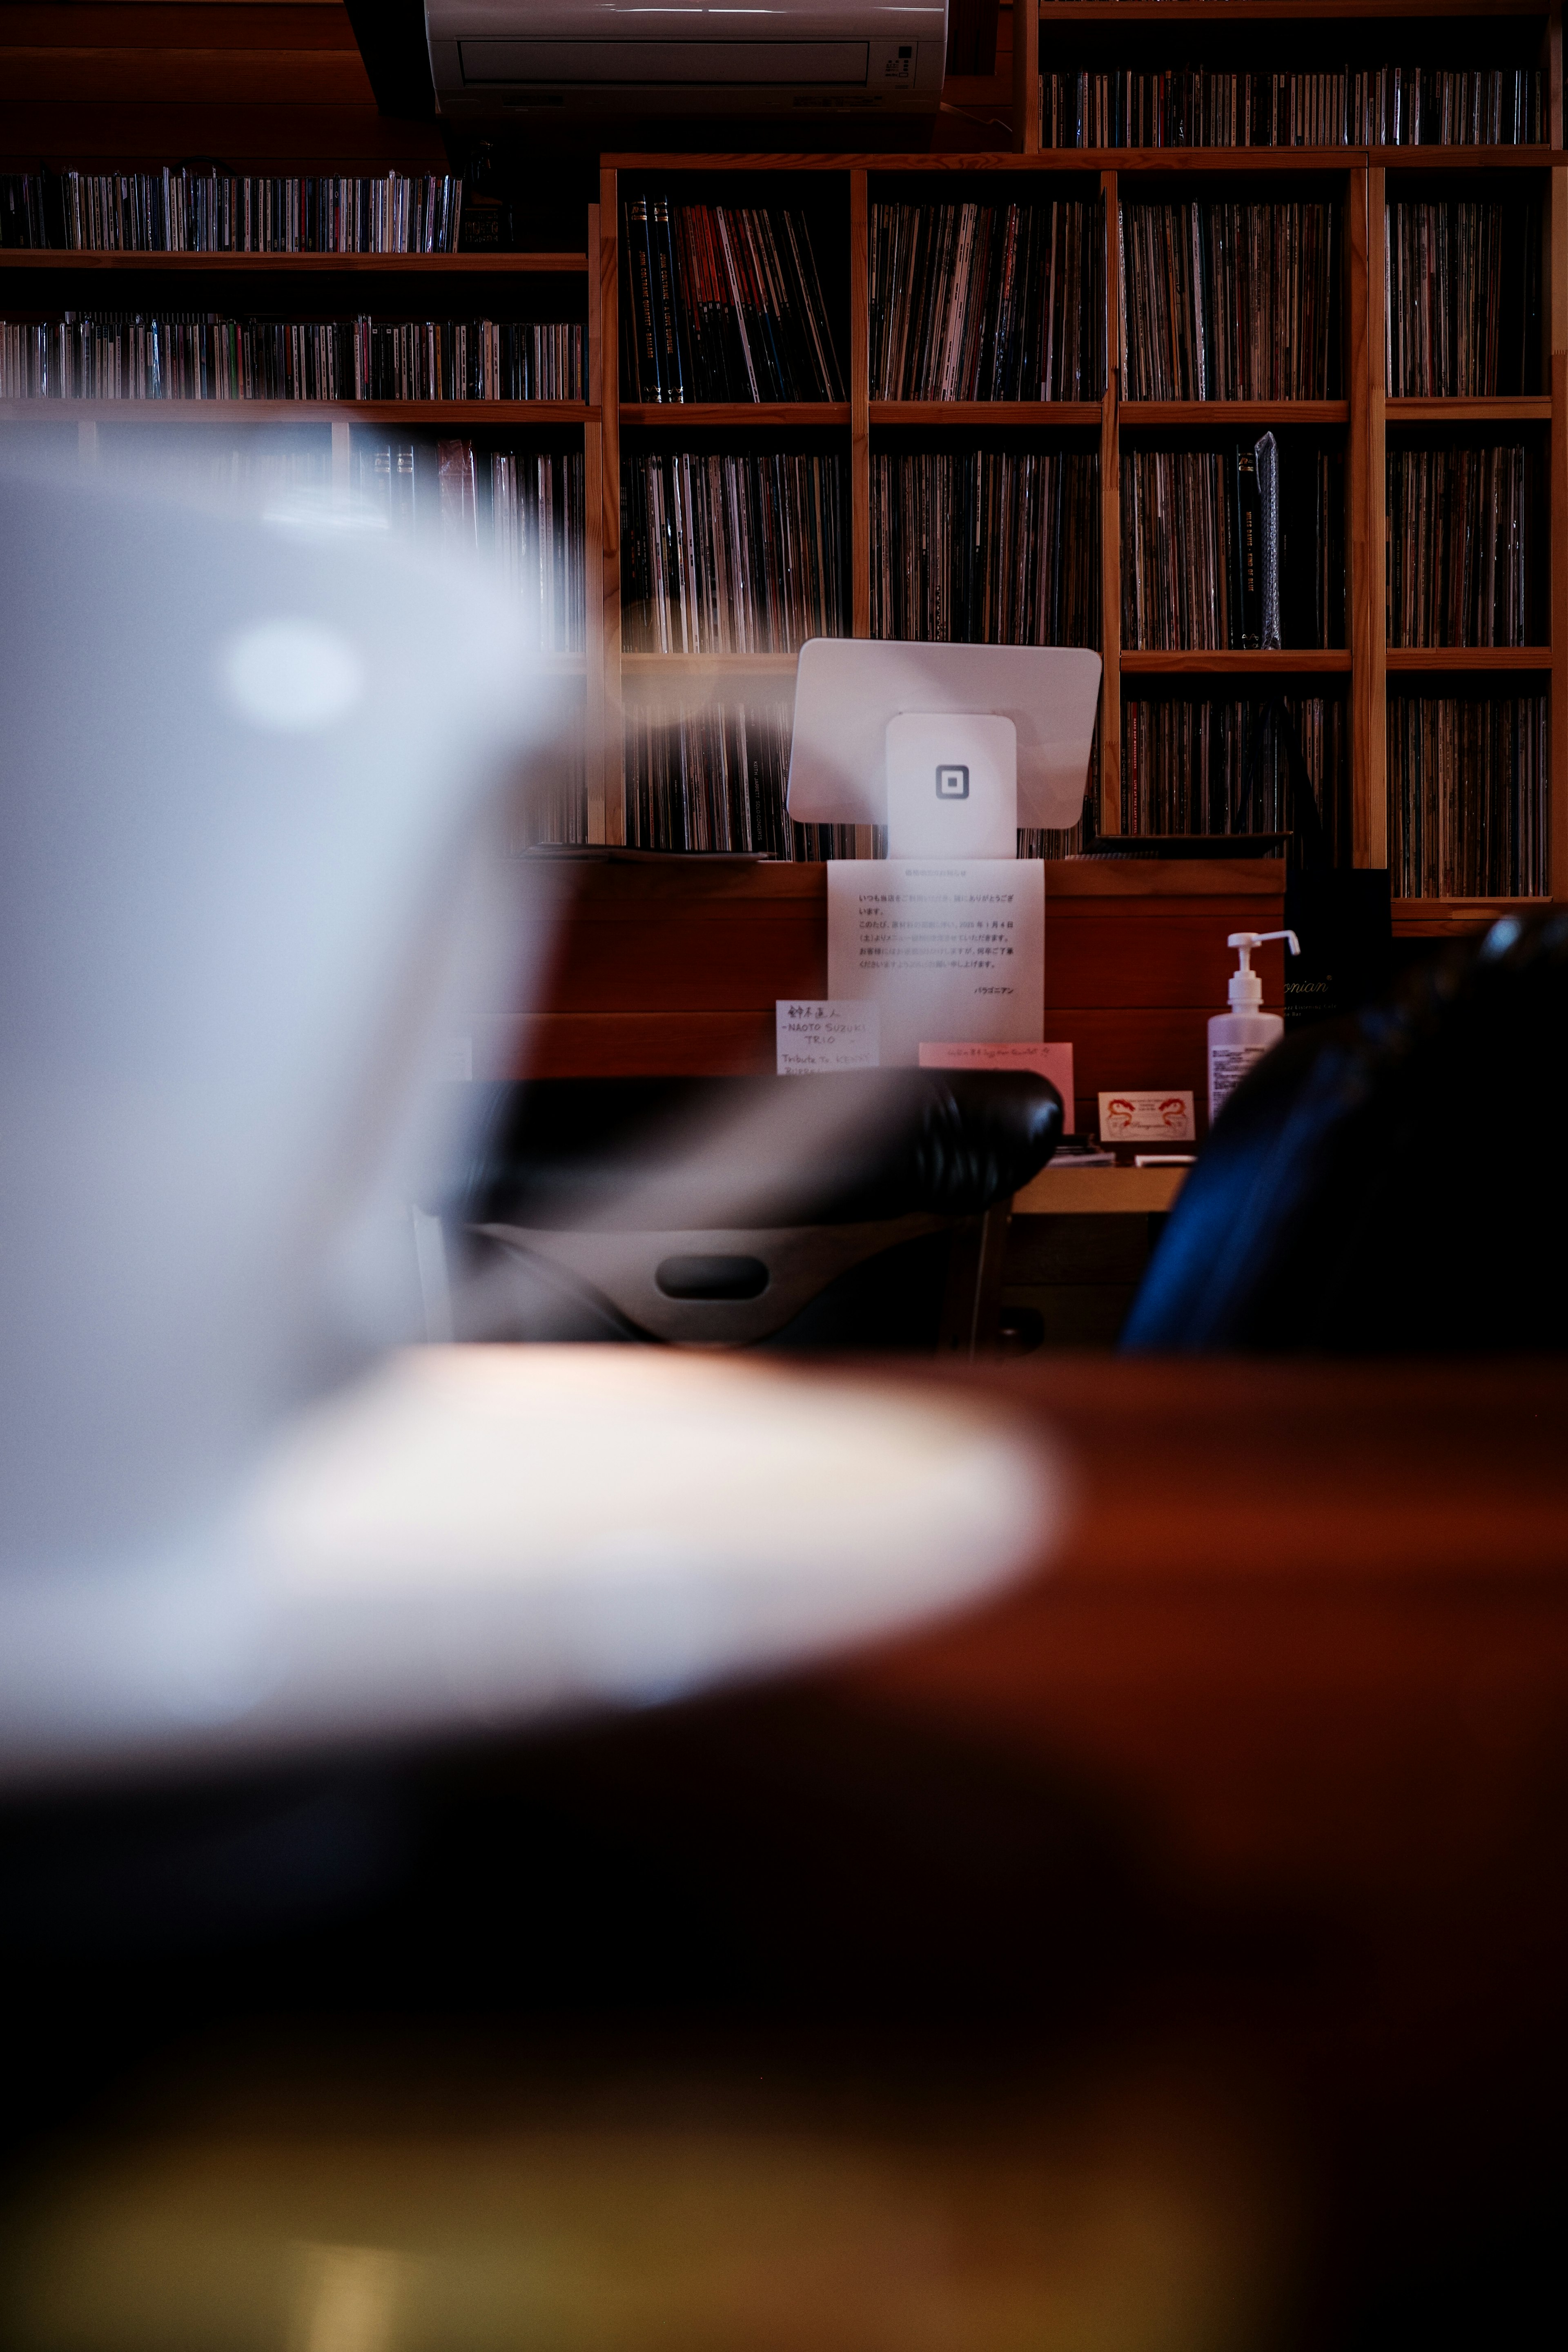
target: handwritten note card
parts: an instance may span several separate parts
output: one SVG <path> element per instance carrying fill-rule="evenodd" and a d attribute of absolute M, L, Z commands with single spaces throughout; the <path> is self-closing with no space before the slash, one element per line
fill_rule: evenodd
<path fill-rule="evenodd" d="M 879 1066 L 879 1011 L 875 1002 L 837 1000 L 830 1001 L 777 1000 L 776 1004 L 777 1074 L 791 1075 Z"/>
<path fill-rule="evenodd" d="M 1050 1081 L 1062 1097 L 1066 1128 L 1070 1131 L 1074 1123 L 1073 1045 L 1069 1042 L 1026 1044 L 1001 1042 L 921 1043 L 920 1066 L 942 1069 L 984 1068 L 1032 1071 Z"/>

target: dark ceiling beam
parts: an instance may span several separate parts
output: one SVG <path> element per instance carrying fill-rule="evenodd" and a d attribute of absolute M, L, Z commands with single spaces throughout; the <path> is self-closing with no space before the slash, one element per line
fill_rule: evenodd
<path fill-rule="evenodd" d="M 436 112 L 435 92 L 430 70 L 422 0 L 345 0 L 346 9 L 381 114 L 403 119 L 433 120 Z"/>

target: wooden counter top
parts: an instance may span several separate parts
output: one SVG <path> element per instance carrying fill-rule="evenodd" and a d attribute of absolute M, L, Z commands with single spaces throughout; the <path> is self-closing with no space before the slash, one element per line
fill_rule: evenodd
<path fill-rule="evenodd" d="M 1079 1491 L 1077 1523 L 1058 1560 L 1007 1601 L 839 1672 L 837 1688 L 1004 1750 L 1045 1760 L 1123 1805 L 1179 1877 L 1240 1897 L 1398 1908 L 1408 1902 L 1468 1903 L 1489 1877 L 1513 1878 L 1560 1848 L 1561 1821 L 1545 1790 L 1568 1789 L 1568 1362 L 1395 1364 L 1079 1358 L 1031 1360 L 973 1376 L 1003 1409 L 1058 1435 Z"/>
<path fill-rule="evenodd" d="M 1014 1215 L 1165 1213 L 1173 1207 L 1189 1171 L 1184 1168 L 1055 1168 L 1048 1165 L 1013 1197 Z"/>

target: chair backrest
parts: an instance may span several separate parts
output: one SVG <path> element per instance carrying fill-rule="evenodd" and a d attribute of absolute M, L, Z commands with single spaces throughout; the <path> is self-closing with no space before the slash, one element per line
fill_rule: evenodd
<path fill-rule="evenodd" d="M 984 1219 L 1048 1160 L 1063 1128 L 1062 1102 L 1050 1083 L 1032 1073 L 897 1070 L 811 1077 L 550 1081 L 493 1090 L 468 1187 L 453 1221 L 464 1228 L 468 1277 L 454 1302 L 455 1328 L 471 1337 L 637 1339 L 744 1346 L 780 1339 L 809 1308 L 801 1345 L 913 1346 L 928 1325 L 932 1346 L 942 1325 L 949 1249 L 922 1247 L 942 1228 Z M 898 1246 L 905 1259 L 889 1289 L 865 1273 L 867 1262 Z M 914 1311 L 910 1290 L 931 1291 L 929 1317 Z M 975 1283 L 995 1250 L 981 1251 Z"/>
<path fill-rule="evenodd" d="M 1229 1100 L 1181 1197 L 1132 1307 L 1121 1345 L 1136 1351 L 1218 1349 L 1387 1354 L 1561 1349 L 1568 1326 L 1568 913 L 1499 920 L 1484 936 L 1422 966 L 1390 996 L 1351 1020 L 1290 1035 L 1258 1065 Z"/>
<path fill-rule="evenodd" d="M 493 1088 L 461 1213 L 468 1222 L 593 1227 L 666 1224 L 726 1226 L 841 1223 L 921 1213 L 961 1216 L 984 1213 L 1045 1166 L 1063 1131 L 1063 1107 L 1055 1087 L 1036 1073 L 886 1070 L 807 1077 L 567 1079 Z"/>

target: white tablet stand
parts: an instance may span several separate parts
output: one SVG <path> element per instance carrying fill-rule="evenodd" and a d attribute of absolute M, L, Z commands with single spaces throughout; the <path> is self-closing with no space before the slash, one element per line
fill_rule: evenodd
<path fill-rule="evenodd" d="M 1078 649 L 934 645 L 816 639 L 803 647 L 798 665 L 787 805 L 795 821 L 887 825 L 886 860 L 833 864 L 827 876 L 829 996 L 878 1003 L 883 1064 L 916 1064 L 923 1043 L 1037 1043 L 1043 1038 L 1044 866 L 1016 859 L 1018 824 L 1067 828 L 1081 815 L 1101 675 L 1099 656 Z"/>

